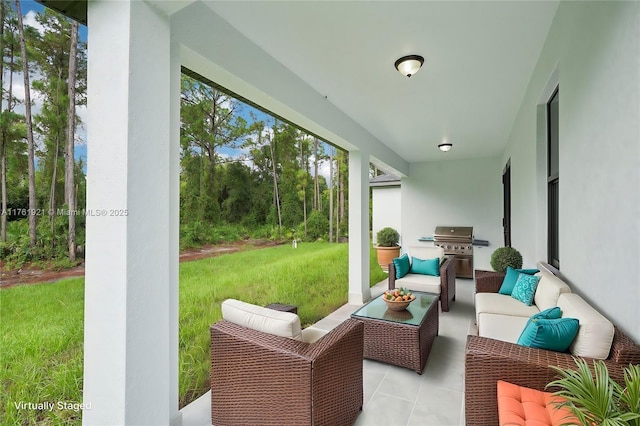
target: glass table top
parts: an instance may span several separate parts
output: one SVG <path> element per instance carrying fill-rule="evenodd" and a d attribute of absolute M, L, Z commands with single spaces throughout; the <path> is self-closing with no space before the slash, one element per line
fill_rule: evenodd
<path fill-rule="evenodd" d="M 437 303 L 438 299 L 436 295 L 418 292 L 411 292 L 417 297 L 404 311 L 393 311 L 387 308 L 386 304 L 383 300 L 381 295 L 360 308 L 353 313 L 352 317 L 359 317 L 383 320 L 418 326 L 433 303 Z"/>

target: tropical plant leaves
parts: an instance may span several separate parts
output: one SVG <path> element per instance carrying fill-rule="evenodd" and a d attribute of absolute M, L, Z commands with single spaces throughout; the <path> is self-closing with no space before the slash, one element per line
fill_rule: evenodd
<path fill-rule="evenodd" d="M 547 387 L 557 386 L 561 389 L 553 394 L 563 397 L 567 400 L 557 406 L 566 406 L 579 420 L 583 425 L 622 426 L 640 426 L 640 365 L 631 365 L 624 369 L 624 387 L 613 380 L 610 376 L 606 364 L 600 360 L 593 360 L 593 369 L 584 359 L 574 358 L 578 369 L 563 369 L 554 366 L 550 366 L 559 374 L 560 378 L 548 384 Z"/>

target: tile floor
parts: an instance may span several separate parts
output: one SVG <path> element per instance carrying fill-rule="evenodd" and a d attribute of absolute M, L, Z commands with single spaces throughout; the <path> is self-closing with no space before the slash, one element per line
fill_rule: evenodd
<path fill-rule="evenodd" d="M 467 335 L 474 317 L 473 294 L 473 280 L 456 279 L 456 301 L 452 304 L 449 312 L 440 314 L 439 332 L 422 375 L 417 374 L 411 370 L 370 360 L 364 360 L 364 407 L 353 426 L 394 426 L 409 425 L 432 426 L 455 426 L 464 425 L 463 383 L 464 367 L 464 349 Z M 210 425 L 210 394 L 208 393 L 181 410 L 183 426 L 199 426 Z M 329 330 L 350 316 L 359 306 L 346 304 L 313 326 Z M 386 287 L 386 281 L 371 288 L 373 297 L 382 293 Z"/>

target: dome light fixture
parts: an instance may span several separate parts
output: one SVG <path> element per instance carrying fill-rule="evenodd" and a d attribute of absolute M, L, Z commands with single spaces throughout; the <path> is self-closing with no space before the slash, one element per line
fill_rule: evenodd
<path fill-rule="evenodd" d="M 452 147 L 453 145 L 450 143 L 442 143 L 438 145 L 438 147 L 441 151 L 445 152 L 449 151 Z"/>
<path fill-rule="evenodd" d="M 410 77 L 418 71 L 422 66 L 424 62 L 424 57 L 417 55 L 409 55 L 400 58 L 394 62 L 395 67 L 403 76 Z"/>

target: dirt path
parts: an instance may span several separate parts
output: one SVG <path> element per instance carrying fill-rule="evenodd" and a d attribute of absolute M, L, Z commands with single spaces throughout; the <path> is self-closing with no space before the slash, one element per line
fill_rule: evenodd
<path fill-rule="evenodd" d="M 25 284 L 34 284 L 46 282 L 54 282 L 64 278 L 77 277 L 83 277 L 85 272 L 84 262 L 74 268 L 62 271 L 55 271 L 31 268 L 29 264 L 24 265 L 22 269 L 16 270 L 5 270 L 5 266 L 4 261 L 0 261 L 0 288 L 5 288 Z M 236 252 L 242 250 L 246 250 L 270 247 L 277 245 L 277 243 L 263 240 L 244 240 L 238 242 L 220 245 L 209 245 L 198 248 L 185 250 L 181 252 L 179 256 L 180 262 L 189 261 L 218 256 L 223 254 Z"/>

